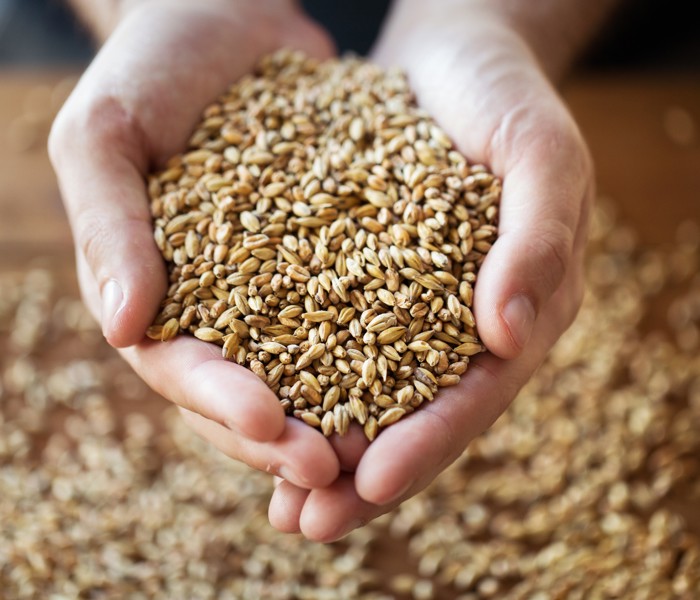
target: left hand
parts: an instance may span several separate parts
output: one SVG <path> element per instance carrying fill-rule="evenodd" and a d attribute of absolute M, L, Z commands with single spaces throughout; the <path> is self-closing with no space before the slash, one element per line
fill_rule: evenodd
<path fill-rule="evenodd" d="M 470 161 L 488 164 L 504 181 L 498 239 L 482 267 L 475 292 L 475 313 L 481 338 L 490 352 L 476 358 L 458 386 L 441 390 L 437 400 L 384 431 L 370 447 L 358 429 L 343 439 L 331 439 L 344 473 L 328 488 L 307 490 L 283 480 L 275 489 L 269 512 L 272 525 L 285 532 L 301 532 L 310 540 L 331 541 L 385 513 L 423 489 L 462 453 L 470 441 L 490 426 L 504 411 L 572 321 L 580 304 L 583 287 L 582 265 L 593 186 L 591 161 L 580 133 L 524 39 L 506 21 L 487 8 L 473 9 L 467 2 L 459 11 L 440 14 L 425 3 L 399 3 L 373 57 L 382 64 L 403 66 L 420 103 L 452 137 Z"/>
<path fill-rule="evenodd" d="M 171 156 L 186 146 L 192 127 L 205 107 L 230 84 L 250 72 L 260 57 L 282 47 L 294 47 L 323 59 L 333 55 L 331 38 L 303 14 L 294 0 L 206 0 L 144 0 L 125 16 L 83 77 L 54 123 L 49 146 L 74 236 L 80 287 L 86 306 L 102 324 L 104 335 L 149 386 L 179 407 L 191 427 L 231 457 L 266 472 L 279 473 L 301 485 L 324 486 L 337 479 L 339 468 L 336 454 L 321 433 L 286 415 L 276 397 L 252 372 L 223 359 L 219 348 L 185 335 L 165 344 L 144 339 L 145 331 L 157 313 L 168 284 L 164 262 L 154 240 L 145 178 L 152 169 L 162 167 Z"/>

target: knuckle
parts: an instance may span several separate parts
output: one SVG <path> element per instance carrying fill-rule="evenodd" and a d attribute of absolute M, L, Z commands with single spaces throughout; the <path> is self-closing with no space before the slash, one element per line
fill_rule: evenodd
<path fill-rule="evenodd" d="M 151 278 L 161 275 L 163 265 L 152 238 L 146 221 L 138 215 L 133 217 L 128 215 L 116 218 L 108 218 L 96 208 L 75 213 L 73 229 L 77 247 L 84 257 L 101 285 L 106 275 L 102 273 L 102 269 L 122 256 L 140 256 L 139 268 Z"/>
<path fill-rule="evenodd" d="M 571 257 L 574 239 L 571 229 L 565 224 L 555 219 L 543 225 L 537 236 L 533 236 L 530 249 L 535 264 L 539 270 L 539 276 L 546 284 L 551 294 L 558 287 L 566 274 Z"/>
<path fill-rule="evenodd" d="M 489 164 L 496 164 L 498 157 L 507 153 L 508 148 L 516 148 L 523 131 L 531 129 L 527 124 L 531 117 L 531 112 L 524 103 L 518 103 L 493 127 L 487 137 L 485 153 Z"/>
<path fill-rule="evenodd" d="M 105 254 L 105 248 L 110 247 L 114 234 L 114 228 L 103 219 L 96 215 L 90 213 L 84 212 L 77 217 L 75 228 L 75 237 L 78 248 L 85 258 L 93 273 L 98 280 L 98 283 L 102 283 L 99 276 L 102 260 Z"/>
<path fill-rule="evenodd" d="M 140 140 L 141 136 L 138 121 L 133 113 L 126 109 L 122 101 L 114 95 L 108 94 L 100 94 L 92 99 L 82 114 L 81 130 L 89 132 L 91 138 L 101 144 L 108 144 L 118 147 L 132 144 L 134 140 Z"/>
<path fill-rule="evenodd" d="M 78 143 L 85 149 L 98 148 L 102 151 L 125 151 L 137 156 L 144 151 L 144 136 L 138 119 L 133 112 L 127 109 L 123 101 L 114 94 L 102 91 L 92 92 L 86 84 L 87 90 L 81 91 L 79 87 L 68 100 L 54 121 L 48 140 L 48 149 L 50 158 L 55 167 L 65 153 L 73 151 Z"/>
<path fill-rule="evenodd" d="M 443 468 L 455 460 L 463 450 L 466 445 L 466 440 L 462 441 L 456 430 L 455 426 L 450 421 L 437 411 L 429 410 L 430 406 L 425 408 L 424 413 L 427 418 L 427 427 L 432 430 L 430 433 L 430 439 L 435 440 L 437 446 L 434 453 L 434 462 L 438 467 Z"/>
<path fill-rule="evenodd" d="M 584 141 L 573 118 L 561 101 L 553 97 L 540 98 L 536 104 L 531 98 L 523 97 L 508 110 L 491 131 L 487 138 L 488 156 L 506 154 L 512 156 L 516 161 L 533 157 L 537 160 L 543 159 L 550 161 L 553 156 L 564 156 L 574 161 L 581 171 L 590 170 L 591 161 Z"/>
<path fill-rule="evenodd" d="M 551 162 L 554 156 L 558 163 L 567 165 L 567 176 L 576 181 L 582 181 L 587 180 L 591 162 L 584 142 L 572 118 L 568 115 L 557 117 L 544 124 L 536 131 L 532 131 L 527 142 L 529 148 L 528 153 L 537 163 L 544 164 Z"/>

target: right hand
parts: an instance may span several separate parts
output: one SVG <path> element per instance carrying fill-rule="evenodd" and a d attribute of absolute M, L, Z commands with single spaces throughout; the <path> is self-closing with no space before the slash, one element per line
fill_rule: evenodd
<path fill-rule="evenodd" d="M 128 14 L 99 53 L 56 119 L 49 141 L 50 156 L 56 170 L 75 241 L 79 281 L 85 304 L 102 325 L 105 337 L 153 389 L 179 406 L 192 427 L 230 456 L 259 469 L 275 473 L 304 488 L 325 487 L 337 478 L 340 464 L 330 444 L 319 432 L 285 415 L 275 395 L 250 371 L 222 359 L 218 348 L 184 335 L 166 344 L 143 339 L 166 293 L 167 277 L 163 261 L 154 241 L 145 183 L 146 174 L 186 147 L 187 139 L 206 105 L 253 67 L 259 57 L 286 45 L 323 59 L 334 53 L 330 39 L 289 0 L 260 0 L 256 2 L 233 0 L 148 0 Z"/>
<path fill-rule="evenodd" d="M 523 37 L 501 13 L 498 2 L 442 2 L 444 10 L 436 10 L 435 3 L 407 0 L 397 3 L 373 56 L 379 64 L 404 67 L 420 106 L 433 116 L 470 161 L 489 165 L 504 182 L 499 214 L 499 236 L 480 269 L 474 295 L 474 308 L 480 336 L 489 352 L 472 359 L 468 371 L 457 386 L 442 389 L 434 400 L 381 433 L 371 445 L 355 434 L 335 444 L 345 474 L 325 489 L 303 490 L 286 481 L 277 487 L 271 502 L 270 519 L 274 526 L 287 532 L 300 531 L 312 540 L 331 541 L 389 511 L 421 491 L 462 454 L 468 443 L 492 424 L 507 407 L 575 317 L 583 294 L 583 260 L 589 212 L 593 196 L 593 171 L 586 146 L 576 126 Z"/>

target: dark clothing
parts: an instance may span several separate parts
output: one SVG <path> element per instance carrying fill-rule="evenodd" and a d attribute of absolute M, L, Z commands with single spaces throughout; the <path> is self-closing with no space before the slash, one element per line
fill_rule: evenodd
<path fill-rule="evenodd" d="M 627 0 L 617 15 L 599 37 L 581 64 L 587 69 L 652 69 L 700 71 L 700 35 L 698 29 L 697 3 L 684 0 Z M 87 63 L 94 53 L 88 34 L 78 26 L 61 0 L 0 0 L 0 64 L 28 64 Z M 318 21 L 327 27 L 335 38 L 340 52 L 353 51 L 360 54 L 368 53 L 388 11 L 389 0 L 348 0 L 341 2 L 325 0 L 303 0 L 304 7 Z"/>

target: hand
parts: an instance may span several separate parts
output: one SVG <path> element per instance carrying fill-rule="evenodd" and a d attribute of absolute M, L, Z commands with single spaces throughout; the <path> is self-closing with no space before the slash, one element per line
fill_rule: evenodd
<path fill-rule="evenodd" d="M 106 338 L 153 389 L 180 406 L 194 429 L 234 457 L 254 467 L 279 474 L 301 487 L 322 487 L 336 479 L 339 468 L 335 452 L 321 434 L 294 419 L 287 419 L 273 393 L 252 373 L 221 358 L 219 349 L 187 336 L 166 344 L 144 341 L 144 334 L 165 295 L 167 280 L 164 264 L 154 242 L 145 186 L 146 173 L 186 147 L 187 139 L 206 105 L 252 68 L 259 57 L 281 46 L 295 47 L 322 58 L 334 52 L 328 38 L 287 0 L 234 1 L 149 0 L 129 13 L 94 60 L 55 122 L 49 144 L 75 240 L 80 287 L 87 306 L 100 321 Z"/>
<path fill-rule="evenodd" d="M 299 532 L 314 540 L 330 541 L 388 511 L 420 491 L 461 454 L 470 441 L 491 425 L 516 395 L 575 316 L 582 296 L 582 262 L 592 190 L 592 165 L 577 128 L 522 37 L 490 8 L 473 8 L 478 3 L 452 2 L 450 10 L 438 11 L 431 2 L 405 2 L 397 6 L 373 57 L 387 66 L 397 64 L 405 68 L 420 103 L 439 122 L 470 161 L 487 163 L 504 180 L 499 237 L 480 271 L 475 292 L 475 312 L 479 334 L 490 352 L 475 359 L 458 387 L 443 389 L 435 401 L 385 430 L 369 448 L 358 433 L 334 442 L 344 473 L 329 488 L 306 490 L 286 480 L 277 486 L 270 508 L 270 520 L 280 531 Z"/>

